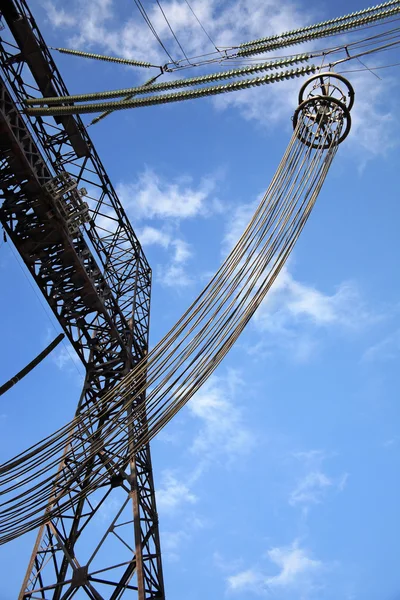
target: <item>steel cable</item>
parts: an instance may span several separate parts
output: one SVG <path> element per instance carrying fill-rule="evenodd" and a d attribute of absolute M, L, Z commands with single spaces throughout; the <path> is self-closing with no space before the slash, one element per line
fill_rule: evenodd
<path fill-rule="evenodd" d="M 331 135 L 329 149 L 325 149 L 329 131 L 316 133 L 317 149 L 304 145 L 298 138 L 308 134 L 305 125 L 299 122 L 275 176 L 246 230 L 206 288 L 172 329 L 137 367 L 132 370 L 113 390 L 100 399 L 98 405 L 79 414 L 67 425 L 2 466 L 0 470 L 1 493 L 5 499 L 1 506 L 2 543 L 21 535 L 70 508 L 108 480 L 112 471 L 111 463 L 114 456 L 120 471 L 129 461 L 130 452 L 136 451 L 151 439 L 187 402 L 214 370 L 232 346 L 267 293 L 293 247 L 310 213 L 336 150 L 340 129 Z M 54 469 L 63 447 L 65 457 L 55 476 Z M 137 398 L 147 389 L 147 400 L 137 405 Z M 80 477 L 86 472 L 85 486 Z M 127 410 L 133 413 L 127 419 Z"/>

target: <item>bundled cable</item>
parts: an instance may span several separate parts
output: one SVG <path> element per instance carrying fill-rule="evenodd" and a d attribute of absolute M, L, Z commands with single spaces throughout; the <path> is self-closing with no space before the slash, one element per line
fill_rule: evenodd
<path fill-rule="evenodd" d="M 265 297 L 293 248 L 312 210 L 340 141 L 344 137 L 343 105 L 336 100 L 328 112 L 318 110 L 312 117 L 311 110 L 295 111 L 296 127 L 285 154 L 267 191 L 240 239 L 204 290 L 161 341 L 115 388 L 99 399 L 98 403 L 78 413 L 72 421 L 53 434 L 4 464 L 0 469 L 0 490 L 3 497 L 0 516 L 1 542 L 5 543 L 61 514 L 91 494 L 100 485 L 108 485 L 115 476 L 130 477 L 124 473 L 131 457 L 162 429 L 193 396 L 227 354 Z M 331 128 L 320 114 L 337 119 Z"/>
<path fill-rule="evenodd" d="M 45 358 L 53 351 L 64 338 L 64 334 L 59 334 L 46 348 L 27 365 L 9 380 L 4 384 L 0 388 L 0 396 L 6 392 L 34 369 Z"/>

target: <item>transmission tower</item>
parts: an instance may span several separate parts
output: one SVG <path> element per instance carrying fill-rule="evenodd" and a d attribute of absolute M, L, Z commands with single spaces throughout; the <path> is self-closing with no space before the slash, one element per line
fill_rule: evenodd
<path fill-rule="evenodd" d="M 19 478 L 12 471 L 28 473 L 28 495 L 20 494 L 20 482 L 9 487 L 18 494 L 3 504 L 2 524 L 7 524 L 0 540 L 5 542 L 41 524 L 18 600 L 87 598 L 98 600 L 137 597 L 141 600 L 164 598 L 161 554 L 149 441 L 189 400 L 225 356 L 266 295 L 295 244 L 311 212 L 338 147 L 350 131 L 354 90 L 343 76 L 320 70 L 300 88 L 299 105 L 293 117 L 294 133 L 273 180 L 246 231 L 206 289 L 162 342 L 147 357 L 151 282 L 151 270 L 119 200 L 79 116 L 67 114 L 71 108 L 66 87 L 24 0 L 3 0 L 2 13 L 8 28 L 0 44 L 0 201 L 0 221 L 87 370 L 72 429 L 67 429 L 66 437 L 49 436 L 36 452 L 30 449 L 1 469 L 7 483 Z M 45 110 L 21 109 L 28 98 L 54 98 L 60 104 L 54 118 Z M 313 66 L 257 81 L 263 83 L 317 71 Z M 57 475 L 39 479 L 53 467 L 52 459 L 66 443 Z M 35 513 L 44 505 L 48 510 L 35 522 Z M 205 90 L 211 93 L 224 91 L 214 87 Z M 158 390 L 164 402 L 158 409 Z M 40 455 L 38 465 L 28 462 Z M 242 85 L 249 86 L 256 80 L 249 80 Z M 170 100 L 189 99 L 181 95 Z"/>
<path fill-rule="evenodd" d="M 90 466 L 82 470 L 72 457 L 75 447 L 84 448 L 93 443 L 87 440 L 104 422 L 105 417 L 96 418 L 96 408 L 101 412 L 102 398 L 147 353 L 151 283 L 151 271 L 137 238 L 80 118 L 68 116 L 57 119 L 26 118 L 19 109 L 24 98 L 31 96 L 64 95 L 68 92 L 26 2 L 22 0 L 3 0 L 1 11 L 7 28 L 1 41 L 0 172 L 0 220 L 85 367 L 86 375 L 76 414 L 90 407 L 95 408 L 91 419 L 75 431 L 68 445 L 68 467 L 75 472 L 77 485 L 84 487 L 93 477 Z M 108 478 L 90 499 L 84 497 L 78 505 L 41 526 L 20 593 L 19 599 L 42 598 L 57 600 L 72 598 L 111 599 L 138 596 L 140 600 L 164 597 L 164 592 L 158 524 L 149 444 L 122 464 L 111 445 L 99 448 L 98 454 Z M 133 438 L 136 427 L 143 427 L 143 416 L 139 424 L 129 413 L 125 415 L 128 436 Z M 64 484 L 59 476 L 53 493 Z"/>

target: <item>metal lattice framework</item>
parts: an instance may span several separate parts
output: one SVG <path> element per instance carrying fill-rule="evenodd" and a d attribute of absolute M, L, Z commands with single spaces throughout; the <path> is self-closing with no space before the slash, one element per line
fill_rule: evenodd
<path fill-rule="evenodd" d="M 206 96 L 314 73 L 318 69 L 312 65 L 250 80 L 137 100 L 73 108 L 64 84 L 45 43 L 24 0 L 5 0 L 1 11 L 9 28 L 0 44 L 0 220 L 85 367 L 86 375 L 73 426 L 46 438 L 38 449 L 25 451 L 1 469 L 6 484 L 13 479 L 12 468 L 29 471 L 24 462 L 41 457 L 26 478 L 33 486 L 5 503 L 3 543 L 41 524 L 19 598 L 65 600 L 70 598 L 115 599 L 123 597 L 164 598 L 161 555 L 149 440 L 180 410 L 222 360 L 262 301 L 291 251 L 310 214 L 339 144 L 349 134 L 354 90 L 343 77 L 319 71 L 300 90 L 299 105 L 294 115 L 294 133 L 276 174 L 248 228 L 209 286 L 197 299 L 170 333 L 148 354 L 151 271 L 139 243 L 80 118 L 73 112 L 96 112 L 102 107 L 112 110 Z M 350 20 L 344 24 L 310 33 L 304 39 L 329 35 L 399 13 L 398 1 L 371 8 L 372 15 Z M 310 56 L 304 55 L 228 72 L 230 77 L 304 61 Z M 184 85 L 180 81 L 150 85 L 155 77 L 142 87 L 116 91 L 125 94 Z M 267 38 L 239 47 L 238 57 L 263 52 Z M 55 465 L 48 462 L 61 449 L 65 449 L 57 474 L 45 479 L 45 472 Z M 57 108 L 23 108 L 30 103 L 43 104 L 48 97 Z M 47 511 L 36 520 L 29 521 L 44 501 Z M 226 74 L 213 74 L 199 78 L 209 80 L 224 79 Z M 11 492 L 24 486 L 15 474 Z M 212 318 L 206 317 L 217 297 L 219 303 Z M 298 43 L 298 32 L 288 32 L 290 43 Z M 288 41 L 273 40 L 274 47 L 289 45 Z M 245 254 L 249 244 L 254 265 Z M 124 60 L 139 67 L 153 65 Z M 186 85 L 200 82 L 194 77 Z M 187 348 L 179 349 L 188 337 Z M 266 238 L 269 225 L 273 232 Z"/>
<path fill-rule="evenodd" d="M 76 414 L 92 406 L 102 408 L 101 399 L 147 352 L 150 302 L 151 270 L 127 217 L 81 120 L 70 116 L 55 119 L 23 118 L 18 107 L 23 98 L 32 93 L 39 95 L 65 95 L 67 90 L 26 3 L 18 0 L 6 0 L 1 8 L 8 27 L 7 38 L 1 41 L 0 124 L 1 129 L 0 176 L 1 222 L 42 292 L 86 368 L 86 378 Z M 57 519 L 52 519 L 40 530 L 19 598 L 71 598 L 81 589 L 88 598 L 120 598 L 125 590 L 136 590 L 141 598 L 164 598 L 158 524 L 150 452 L 148 445 L 122 466 L 110 447 L 105 446 L 99 451 L 109 483 L 99 487 L 95 502 L 84 499 L 75 507 Z M 72 460 L 74 444 L 83 444 L 102 424 L 95 411 L 89 422 L 76 431 L 68 446 L 70 466 L 84 485 L 91 478 L 90 465 L 83 471 Z M 124 560 L 115 565 L 110 557 L 116 542 L 125 550 Z M 114 516 L 106 526 L 101 516 L 112 496 Z M 139 424 L 127 414 L 132 437 L 136 427 L 143 427 L 143 417 Z M 89 535 L 94 552 L 85 555 L 85 540 Z"/>

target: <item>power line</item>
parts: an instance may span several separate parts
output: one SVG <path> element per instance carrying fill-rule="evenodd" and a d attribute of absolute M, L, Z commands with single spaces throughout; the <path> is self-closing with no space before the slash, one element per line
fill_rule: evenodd
<path fill-rule="evenodd" d="M 362 28 L 374 21 L 379 21 L 395 15 L 400 12 L 400 3 L 399 5 L 386 11 L 384 11 L 361 18 L 354 19 L 350 21 L 311 32 L 307 32 L 303 33 L 301 29 L 295 36 L 285 37 L 290 34 L 284 34 L 268 43 L 257 45 L 240 47 L 236 56 L 247 56 L 264 53 L 284 47 L 291 46 L 301 43 L 311 41 L 318 38 L 327 37 L 344 33 L 350 30 Z"/>
<path fill-rule="evenodd" d="M 400 40 L 397 40 L 397 41 L 386 44 L 377 48 L 373 48 L 369 50 L 365 51 L 353 56 L 349 55 L 346 57 L 342 59 L 336 61 L 332 63 L 332 66 L 351 60 L 356 59 L 362 56 L 364 56 L 382 51 L 385 51 L 392 47 L 397 46 L 400 44 Z"/>
<path fill-rule="evenodd" d="M 189 4 L 188 0 L 185 0 L 186 3 L 193 15 L 197 21 L 201 28 L 212 44 L 216 50 L 216 51 L 220 53 L 220 51 L 202 24 L 200 20 L 197 16 L 191 5 Z"/>
<path fill-rule="evenodd" d="M 294 133 L 274 178 L 241 238 L 203 291 L 161 341 L 109 392 L 102 399 L 102 403 L 82 412 L 59 430 L 7 462 L 0 469 L 5 497 L 1 519 L 3 533 L 2 542 L 9 541 L 76 504 L 110 478 L 99 451 L 105 444 L 119 460 L 118 466 L 122 471 L 129 462 L 129 451 L 134 452 L 158 433 L 190 399 L 218 366 L 240 335 L 276 279 L 307 221 L 340 142 L 347 135 L 350 125 L 350 117 L 345 118 L 346 112 L 331 111 L 338 125 L 335 129 L 316 124 L 315 120 L 298 119 L 299 109 L 295 113 Z M 125 434 L 129 424 L 126 414 L 132 409 L 134 417 L 146 412 L 146 422 L 135 430 L 134 446 Z M 90 467 L 90 477 L 82 484 L 69 466 L 70 456 L 81 470 Z M 67 443 L 71 444 L 64 456 L 64 462 L 55 478 L 53 469 Z M 89 430 L 85 441 L 74 434 L 80 427 Z M 90 430 L 93 413 L 101 423 L 94 433 Z M 148 389 L 145 403 L 135 405 L 136 397 Z M 42 517 L 43 504 L 48 509 Z"/>
<path fill-rule="evenodd" d="M 152 23 L 141 1 L 142 0 L 134 0 L 135 3 L 140 13 L 151 31 L 156 39 L 159 43 L 173 64 L 176 64 L 176 61 L 174 60 L 159 36 Z"/>
<path fill-rule="evenodd" d="M 230 79 L 241 76 L 269 70 L 275 70 L 287 66 L 308 61 L 311 56 L 310 54 L 300 54 L 284 59 L 259 63 L 253 63 L 248 66 L 242 66 L 237 69 L 232 69 L 203 75 L 195 77 L 175 80 L 169 80 L 158 83 L 153 83 L 159 76 L 153 78 L 141 86 L 107 91 L 73 95 L 69 96 L 59 96 L 40 98 L 30 98 L 25 101 L 27 106 L 40 105 L 58 105 L 65 102 L 81 102 L 95 100 L 117 98 L 121 96 L 127 96 L 123 101 L 129 100 L 138 94 L 148 94 L 149 92 L 171 90 L 177 88 L 193 86 L 204 83 L 208 83 L 225 79 Z"/>
<path fill-rule="evenodd" d="M 248 64 L 252 61 L 259 61 L 259 57 L 245 56 L 240 56 L 237 52 L 229 54 L 238 47 L 233 46 L 225 48 L 223 57 L 220 50 L 205 54 L 195 55 L 189 57 L 191 61 L 197 63 L 193 66 L 200 66 L 228 61 L 241 61 L 240 64 Z M 365 30 L 387 25 L 400 20 L 398 16 L 391 19 L 386 20 L 384 24 L 380 23 L 365 24 L 359 29 L 346 30 L 346 34 L 358 33 Z M 348 46 L 355 44 L 356 46 L 364 41 L 380 37 L 384 37 L 398 30 L 398 28 L 393 28 L 388 31 L 377 34 L 376 35 L 349 43 Z M 316 50 L 317 53 L 342 51 L 345 45 L 337 47 L 331 46 L 322 50 Z M 174 71 L 188 68 L 188 65 L 179 65 L 179 60 L 170 71 Z M 329 36 L 333 36 L 342 35 L 342 32 L 330 33 Z M 205 57 L 205 60 L 197 60 Z M 283 38 L 287 34 L 282 34 Z M 278 47 L 273 49 L 279 49 Z M 273 56 L 269 58 L 275 58 Z M 282 56 L 277 57 L 281 58 Z"/>
<path fill-rule="evenodd" d="M 43 301 L 36 288 L 33 284 L 30 278 L 25 271 L 15 252 L 14 253 L 13 245 L 9 243 L 9 247 L 13 256 L 22 272 L 29 285 L 33 291 L 42 309 L 54 330 L 57 334 L 59 333 L 48 311 L 47 306 L 44 305 Z M 72 355 L 69 347 L 65 340 L 62 340 L 62 343 L 67 352 L 79 375 L 79 377 L 83 375 L 81 371 L 78 367 L 77 363 L 74 356 Z"/>
<path fill-rule="evenodd" d="M 390 68 L 400 66 L 400 62 L 396 62 L 398 63 L 394 63 L 387 65 L 373 67 L 369 67 L 356 69 L 347 70 L 337 71 L 337 73 L 352 73 L 357 72 L 372 71 Z"/>
<path fill-rule="evenodd" d="M 295 77 L 299 77 L 314 73 L 317 69 L 314 64 L 304 67 L 282 71 L 259 77 L 230 82 L 224 85 L 209 86 L 204 88 L 196 88 L 192 90 L 156 96 L 154 95 L 137 99 L 135 98 L 129 101 L 116 101 L 100 103 L 94 103 L 81 105 L 40 107 L 27 108 L 25 112 L 29 115 L 42 116 L 56 116 L 66 114 L 83 114 L 99 112 L 105 110 L 120 110 L 187 100 L 231 92 L 256 86 L 274 83 L 287 79 L 291 79 Z"/>
<path fill-rule="evenodd" d="M 330 69 L 338 64 L 352 60 L 358 60 L 363 56 L 397 47 L 400 43 L 398 32 L 399 27 L 391 31 L 379 34 L 338 47 L 303 55 L 295 55 L 289 58 L 241 67 L 237 69 L 186 79 L 164 82 L 153 85 L 137 87 L 63 97 L 56 97 L 36 99 L 27 99 L 26 104 L 30 106 L 36 104 L 42 105 L 47 104 L 48 108 L 27 108 L 27 114 L 47 115 L 68 114 L 116 110 L 124 108 L 130 108 L 194 98 L 210 94 L 227 92 L 236 89 L 242 89 L 248 84 L 252 85 L 271 82 L 285 77 L 284 72 L 273 77 L 268 76 L 263 80 L 259 78 L 212 88 L 195 89 L 191 92 L 181 92 L 164 96 L 151 96 L 145 99 L 137 100 L 131 100 L 137 94 L 168 90 L 178 87 L 191 87 L 197 84 L 210 82 L 245 75 L 259 71 L 276 68 L 292 63 L 301 62 L 310 58 L 322 57 L 323 62 L 328 58 Z M 76 102 L 84 102 L 90 100 L 109 99 L 120 96 L 126 96 L 125 100 L 111 103 L 71 106 L 50 106 L 61 101 Z M 373 44 L 377 44 L 378 40 L 386 41 L 393 40 L 383 45 L 364 50 L 353 55 L 348 52 L 350 48 L 359 49 L 367 47 Z M 335 61 L 331 55 L 346 52 L 347 56 L 343 57 L 339 55 Z M 154 79 L 147 82 L 153 83 Z"/>
<path fill-rule="evenodd" d="M 28 374 L 45 358 L 50 354 L 52 350 L 56 348 L 60 342 L 64 339 L 65 335 L 64 333 L 61 333 L 41 352 L 21 370 L 4 384 L 0 386 L 0 396 L 7 392 L 10 389 L 24 377 Z"/>
<path fill-rule="evenodd" d="M 162 14 L 174 38 L 182 52 L 186 60 L 189 64 L 191 64 L 187 56 L 183 47 L 177 37 L 163 9 L 159 0 L 156 0 Z"/>
<path fill-rule="evenodd" d="M 254 46 L 263 45 L 269 42 L 281 41 L 284 38 L 289 38 L 318 29 L 329 29 L 330 26 L 336 26 L 344 22 L 366 18 L 373 18 L 384 12 L 384 9 L 398 9 L 399 0 L 389 0 L 387 2 L 339 17 L 304 27 L 282 33 L 261 38 L 240 44 L 240 48 L 248 46 Z"/>

